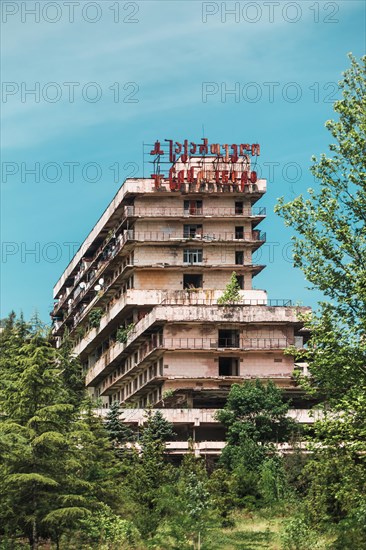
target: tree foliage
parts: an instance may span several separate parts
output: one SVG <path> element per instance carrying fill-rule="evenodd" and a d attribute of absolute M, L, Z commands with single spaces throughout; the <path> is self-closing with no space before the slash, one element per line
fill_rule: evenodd
<path fill-rule="evenodd" d="M 227 429 L 227 444 L 222 454 L 221 461 L 230 468 L 234 467 L 240 462 L 250 469 L 255 468 L 262 462 L 269 451 L 273 452 L 275 448 L 273 444 L 287 441 L 294 426 L 294 422 L 286 416 L 289 406 L 283 400 L 281 391 L 270 381 L 265 385 L 258 378 L 255 382 L 247 381 L 242 384 L 233 384 L 225 407 L 216 414 L 218 419 Z"/>
<path fill-rule="evenodd" d="M 132 429 L 128 425 L 123 422 L 121 408 L 119 403 L 116 401 L 111 404 L 106 417 L 105 428 L 109 438 L 115 450 L 116 456 L 121 458 L 125 452 L 129 450 L 128 444 L 134 443 L 136 435 Z"/>
<path fill-rule="evenodd" d="M 29 324 L 11 314 L 5 322 L 0 338 L 0 369 L 1 375 L 0 398 L 0 470 L 2 481 L 0 488 L 0 536 L 28 537 L 31 548 L 36 549 L 41 538 L 50 538 L 58 544 L 63 533 L 77 527 L 80 521 L 98 508 L 100 502 L 114 504 L 116 498 L 113 482 L 114 469 L 113 458 L 108 441 L 99 420 L 93 415 L 86 401 L 80 402 L 80 390 L 77 386 L 74 393 L 65 377 L 70 373 L 77 378 L 75 359 L 67 359 L 67 353 L 53 348 L 48 334 L 36 318 Z"/>
<path fill-rule="evenodd" d="M 159 411 L 154 412 L 150 410 L 146 414 L 145 422 L 141 430 L 137 448 L 124 457 L 123 464 L 125 475 L 123 482 L 123 488 L 124 510 L 128 517 L 132 519 L 142 536 L 148 539 L 155 534 L 162 520 L 166 515 L 171 504 L 162 497 L 165 490 L 175 479 L 175 472 L 173 467 L 167 463 L 165 452 L 165 441 L 171 438 L 173 432 L 171 423 L 165 420 Z"/>
<path fill-rule="evenodd" d="M 322 398 L 323 418 L 315 423 L 313 457 L 306 467 L 309 489 L 307 500 L 307 516 L 315 524 L 319 521 L 339 524 L 339 536 L 334 547 L 366 548 L 366 533 L 362 522 L 365 516 L 355 511 L 361 509 L 365 491 L 365 453 L 366 337 L 366 75 L 366 55 L 359 62 L 350 54 L 351 63 L 339 85 L 343 97 L 333 105 L 338 120 L 328 120 L 325 125 L 331 134 L 330 155 L 321 155 L 320 159 L 313 158 L 312 172 L 319 183 L 318 189 L 308 189 L 308 199 L 301 196 L 286 204 L 282 198 L 275 209 L 298 234 L 294 237 L 294 264 L 302 269 L 307 279 L 324 294 L 325 300 L 319 304 L 319 312 L 305 321 L 312 333 L 305 356 L 309 362 L 310 378 L 303 380 L 304 387 Z M 351 524 L 355 539 L 347 538 L 344 526 Z"/>
<path fill-rule="evenodd" d="M 298 234 L 292 238 L 294 245 L 294 265 L 302 269 L 308 281 L 329 300 L 320 304 L 320 315 L 308 321 L 313 335 L 308 347 L 312 351 L 310 368 L 313 378 L 313 387 L 329 398 L 337 399 L 356 384 L 366 388 L 366 341 L 364 336 L 366 327 L 366 120 L 366 56 L 359 62 L 350 54 L 351 65 L 339 84 L 343 97 L 333 105 L 339 120 L 330 120 L 325 123 L 333 138 L 330 148 L 331 156 L 323 154 L 318 161 L 314 156 L 311 171 L 319 182 L 318 190 L 308 189 L 309 198 L 301 196 L 286 204 L 282 197 L 275 210 L 285 219 L 285 224 L 295 229 Z"/>

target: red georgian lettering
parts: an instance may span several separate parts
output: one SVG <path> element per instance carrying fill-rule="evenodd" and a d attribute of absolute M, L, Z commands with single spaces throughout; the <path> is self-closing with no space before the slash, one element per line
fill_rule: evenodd
<path fill-rule="evenodd" d="M 175 190 L 176 188 L 176 180 L 174 174 L 175 176 L 175 168 L 173 167 L 171 167 L 169 171 L 169 185 L 171 190 Z"/>
<path fill-rule="evenodd" d="M 200 144 L 199 147 L 199 153 L 204 155 L 207 154 L 208 154 L 208 139 L 206 138 L 202 138 L 203 144 Z"/>
<path fill-rule="evenodd" d="M 245 171 L 244 171 L 241 176 L 241 191 L 244 191 L 246 185 L 248 185 L 248 173 Z"/>
<path fill-rule="evenodd" d="M 222 173 L 222 184 L 228 184 L 229 182 L 229 174 L 228 170 L 223 170 Z"/>
<path fill-rule="evenodd" d="M 225 159 L 224 159 L 228 164 L 229 160 L 229 145 L 227 144 L 223 144 L 223 146 L 222 146 L 225 152 Z"/>
<path fill-rule="evenodd" d="M 189 157 L 188 156 L 188 140 L 185 140 L 184 143 L 183 148 L 184 152 L 181 157 L 181 159 L 183 163 L 187 163 Z"/>
<path fill-rule="evenodd" d="M 194 167 L 191 167 L 191 168 L 187 170 L 187 182 L 189 183 L 193 183 L 194 181 Z"/>
<path fill-rule="evenodd" d="M 164 151 L 161 148 L 160 141 L 156 141 L 154 147 L 154 148 L 151 152 L 150 150 L 150 155 L 164 155 Z"/>
<path fill-rule="evenodd" d="M 248 144 L 240 144 L 240 156 L 241 156 L 245 155 L 245 151 L 251 151 L 251 146 Z"/>
<path fill-rule="evenodd" d="M 173 140 L 164 140 L 167 141 L 169 144 L 169 162 L 174 163 L 176 161 L 176 157 L 173 151 Z"/>
<path fill-rule="evenodd" d="M 250 175 L 250 180 L 252 184 L 256 183 L 257 181 L 257 173 L 256 171 L 252 171 Z"/>
<path fill-rule="evenodd" d="M 238 160 L 238 145 L 232 143 L 231 148 L 233 152 L 230 158 L 233 163 L 236 163 Z"/>
<path fill-rule="evenodd" d="M 191 146 L 190 149 L 190 154 L 196 154 L 197 150 L 197 144 L 193 142 L 191 142 L 190 145 Z"/>
<path fill-rule="evenodd" d="M 252 144 L 251 149 L 251 155 L 254 156 L 260 156 L 260 145 L 258 144 Z"/>

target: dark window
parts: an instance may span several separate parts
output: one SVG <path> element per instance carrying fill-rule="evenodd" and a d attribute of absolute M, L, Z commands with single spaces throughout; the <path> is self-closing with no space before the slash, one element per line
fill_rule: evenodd
<path fill-rule="evenodd" d="M 219 376 L 238 376 L 238 360 L 237 358 L 227 357 L 219 357 Z"/>
<path fill-rule="evenodd" d="M 202 249 L 184 249 L 183 254 L 183 262 L 191 264 L 202 263 L 203 253 Z"/>
<path fill-rule="evenodd" d="M 202 225 L 200 224 L 198 225 L 184 225 L 184 229 L 183 234 L 184 238 L 189 238 L 202 237 Z"/>
<path fill-rule="evenodd" d="M 202 274 L 184 274 L 183 277 L 183 287 L 184 289 L 197 288 L 203 288 L 203 283 L 202 285 L 203 279 Z"/>
<path fill-rule="evenodd" d="M 235 214 L 243 214 L 243 201 L 236 201 L 235 204 Z"/>
<path fill-rule="evenodd" d="M 235 229 L 235 239 L 243 239 L 244 237 L 244 227 L 242 226 L 236 226 Z"/>
<path fill-rule="evenodd" d="M 244 276 L 242 275 L 237 275 L 236 277 L 238 282 L 239 287 L 243 290 L 244 288 Z"/>
<path fill-rule="evenodd" d="M 194 215 L 197 214 L 202 214 L 202 200 L 185 200 L 184 203 L 184 209 L 185 213 Z"/>
<path fill-rule="evenodd" d="M 244 252 L 242 251 L 236 251 L 235 254 L 235 264 L 238 265 L 243 265 L 244 263 Z"/>
<path fill-rule="evenodd" d="M 225 347 L 226 348 L 239 347 L 239 332 L 238 330 L 226 329 L 220 329 L 218 332 L 218 343 L 219 347 L 223 348 Z"/>

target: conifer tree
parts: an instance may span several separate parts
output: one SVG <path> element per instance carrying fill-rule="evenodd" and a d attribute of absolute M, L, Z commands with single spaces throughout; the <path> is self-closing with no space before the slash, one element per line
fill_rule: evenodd
<path fill-rule="evenodd" d="M 72 393 L 72 389 L 64 383 L 63 373 L 66 367 L 67 354 L 60 361 L 60 353 L 51 346 L 48 331 L 43 331 L 38 320 L 31 324 L 15 319 L 12 314 L 5 322 L 0 338 L 0 370 L 1 374 L 0 399 L 0 472 L 2 480 L 0 487 L 0 536 L 28 537 L 31 549 L 37 549 L 40 539 L 50 538 L 58 544 L 62 534 L 77 527 L 79 520 L 98 507 L 99 502 L 113 503 L 113 457 L 102 425 Z"/>
<path fill-rule="evenodd" d="M 125 470 L 124 493 L 125 509 L 143 536 L 148 539 L 154 535 L 162 520 L 167 515 L 170 504 L 162 498 L 167 487 L 174 481 L 176 473 L 173 467 L 167 463 L 165 454 L 166 442 L 173 434 L 172 424 L 165 420 L 159 411 L 147 411 L 146 421 L 142 429 L 138 443 L 140 448 L 140 452 L 136 449 L 134 453 L 130 453 L 125 459 L 127 466 Z"/>
<path fill-rule="evenodd" d="M 118 457 L 121 457 L 126 449 L 126 444 L 134 442 L 135 438 L 135 435 L 132 429 L 127 425 L 123 423 L 121 416 L 121 409 L 120 404 L 115 400 L 111 405 L 107 414 L 105 425 L 105 429 Z"/>

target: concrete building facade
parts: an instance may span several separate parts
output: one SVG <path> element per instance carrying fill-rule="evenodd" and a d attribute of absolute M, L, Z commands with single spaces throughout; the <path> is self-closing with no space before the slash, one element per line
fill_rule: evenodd
<path fill-rule="evenodd" d="M 161 408 L 174 420 L 182 448 L 185 439 L 193 436 L 198 444 L 217 441 L 212 448 L 219 452 L 223 435 L 211 411 L 224 406 L 231 384 L 248 379 L 274 380 L 293 401 L 295 407 L 302 407 L 302 398 L 293 378 L 294 358 L 283 351 L 290 346 L 303 347 L 304 338 L 299 313 L 304 313 L 308 308 L 293 307 L 289 300 L 269 300 L 265 291 L 253 289 L 252 280 L 265 266 L 253 263 L 253 253 L 266 242 L 266 235 L 258 228 L 265 215 L 265 208 L 256 204 L 266 191 L 266 180 L 238 182 L 232 161 L 222 160 L 221 171 L 217 170 L 217 156 L 175 161 L 174 174 L 182 173 L 189 166 L 191 177 L 174 177 L 132 178 L 125 181 L 54 287 L 53 334 L 59 344 L 66 329 L 75 341 L 74 353 L 80 357 L 85 373 L 87 386 L 106 408 L 115 400 L 128 408 L 136 409 L 129 422 L 135 424 L 141 423 L 141 410 L 147 407 Z M 219 305 L 218 301 L 235 270 L 240 288 L 241 300 L 233 305 Z M 200 170 L 204 162 L 207 171 Z"/>

